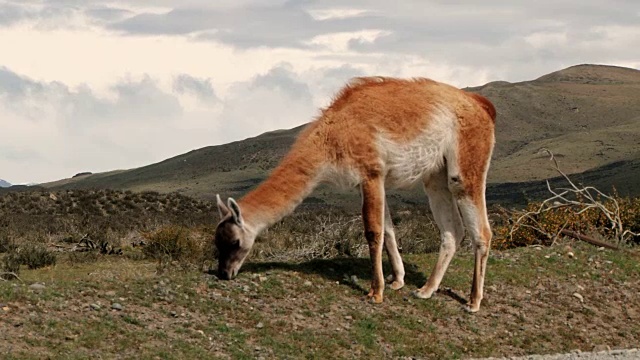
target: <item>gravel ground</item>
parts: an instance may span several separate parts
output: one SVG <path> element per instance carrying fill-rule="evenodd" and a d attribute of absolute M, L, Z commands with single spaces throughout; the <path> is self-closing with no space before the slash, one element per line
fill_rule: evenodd
<path fill-rule="evenodd" d="M 574 360 L 572 359 L 581 360 L 631 360 L 640 359 L 640 351 L 637 349 L 630 349 L 628 350 L 618 350 L 595 352 L 575 352 L 563 354 L 545 355 L 532 355 L 521 357 L 490 358 L 482 359 L 485 360 L 563 360 Z"/>

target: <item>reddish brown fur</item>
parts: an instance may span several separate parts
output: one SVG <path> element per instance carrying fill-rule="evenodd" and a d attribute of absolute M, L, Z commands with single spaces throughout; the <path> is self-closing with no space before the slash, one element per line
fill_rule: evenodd
<path fill-rule="evenodd" d="M 322 111 L 320 117 L 303 131 L 289 153 L 266 181 L 239 201 L 245 223 L 256 233 L 291 212 L 313 189 L 328 166 L 357 173 L 363 196 L 363 219 L 366 237 L 370 247 L 373 272 L 370 296 L 373 301 L 381 302 L 384 285 L 382 275 L 381 256 L 384 239 L 385 196 L 384 185 L 387 174 L 377 141 L 381 134 L 396 144 L 406 144 L 424 134 L 435 117 L 451 114 L 457 118 L 456 128 L 457 150 L 455 167 L 459 173 L 449 175 L 460 180 L 460 192 L 453 192 L 454 201 L 471 201 L 478 210 L 479 221 L 475 243 L 482 243 L 488 249 L 492 234 L 487 224 L 484 194 L 485 180 L 493 145 L 496 110 L 489 100 L 479 95 L 465 92 L 451 86 L 426 79 L 405 80 L 375 77 L 355 79 L 340 91 L 331 105 Z M 482 295 L 482 288 L 487 252 L 481 249 L 476 252 L 476 265 L 470 305 L 472 310 L 477 312 Z M 438 286 L 439 279 L 426 286 L 429 294 Z M 447 192 L 447 175 L 443 174 L 442 191 Z M 435 267 L 440 270 L 446 269 L 448 261 L 440 266 L 440 261 Z M 466 224 L 473 224 L 473 220 L 465 219 Z"/>
<path fill-rule="evenodd" d="M 496 110 L 493 104 L 486 98 L 481 95 L 474 93 L 467 93 L 473 98 L 478 102 L 479 102 L 482 107 L 490 116 L 493 122 L 495 123 L 496 115 Z"/>

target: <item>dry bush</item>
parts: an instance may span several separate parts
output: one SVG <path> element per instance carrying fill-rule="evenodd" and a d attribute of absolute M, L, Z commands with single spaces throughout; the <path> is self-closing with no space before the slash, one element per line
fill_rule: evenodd
<path fill-rule="evenodd" d="M 615 245 L 605 244 L 614 248 L 618 245 L 640 244 L 640 199 L 621 198 L 613 188 L 613 195 L 608 195 L 591 186 L 576 185 L 560 168 L 552 152 L 547 149 L 540 150 L 549 155 L 555 169 L 567 183 L 567 187 L 555 189 L 547 182 L 547 188 L 551 196 L 540 202 L 532 202 L 523 210 L 502 210 L 502 220 L 498 226 L 494 228 L 496 239 L 493 246 L 500 249 L 537 244 L 546 245 L 551 245 L 564 230 L 579 234 L 592 234 L 613 241 Z"/>
<path fill-rule="evenodd" d="M 57 255 L 48 249 L 44 244 L 36 242 L 31 242 L 18 245 L 12 244 L 5 255 L 4 255 L 2 264 L 4 272 L 18 273 L 21 265 L 25 265 L 30 269 L 35 269 L 55 265 L 57 261 Z"/>
<path fill-rule="evenodd" d="M 106 241 L 115 246 L 120 245 L 120 240 L 132 232 L 148 232 L 168 224 L 190 227 L 196 227 L 213 223 L 217 217 L 217 212 L 211 203 L 197 200 L 178 194 L 161 194 L 154 192 L 135 193 L 110 190 L 68 190 L 55 192 L 41 191 L 0 193 L 0 233 L 9 228 L 11 237 L 18 242 L 25 242 L 35 238 L 50 238 L 54 242 L 77 242 L 86 235 L 97 241 Z"/>
<path fill-rule="evenodd" d="M 2 269 L 1 267 L 2 272 L 17 274 L 19 273 L 20 267 L 22 265 L 21 260 L 18 253 L 12 251 L 7 253 L 2 259 Z M 9 278 L 3 277 L 5 279 L 9 280 Z"/>
<path fill-rule="evenodd" d="M 601 237 L 617 243 L 617 233 L 611 226 L 611 221 L 600 209 L 593 207 L 586 209 L 579 205 L 549 207 L 548 211 L 538 211 L 544 206 L 542 202 L 530 202 L 524 210 L 501 210 L 500 214 L 502 218 L 494 229 L 495 238 L 492 247 L 499 249 L 505 249 L 523 246 L 538 245 L 549 245 L 553 243 L 561 230 L 565 229 L 578 233 Z M 640 232 L 640 198 L 627 198 L 613 195 L 611 199 L 604 199 L 596 198 L 607 208 L 618 208 L 622 227 L 636 234 Z M 640 245 L 640 235 L 631 235 L 625 238 L 625 243 Z"/>
<path fill-rule="evenodd" d="M 170 261 L 176 261 L 181 264 L 199 264 L 203 259 L 203 254 L 204 244 L 203 237 L 199 235 L 196 231 L 185 227 L 173 225 L 164 226 L 155 231 L 143 234 L 147 242 L 146 246 L 143 248 L 143 252 L 148 258 L 156 260 L 162 263 Z"/>
<path fill-rule="evenodd" d="M 57 260 L 57 255 L 53 252 L 48 249 L 44 244 L 38 243 L 28 243 L 18 248 L 19 253 L 22 264 L 27 266 L 30 269 L 36 269 L 44 267 L 49 266 L 55 265 Z"/>
<path fill-rule="evenodd" d="M 8 233 L 4 231 L 0 231 L 0 254 L 4 253 L 9 251 L 12 245 L 11 239 L 9 237 Z"/>
<path fill-rule="evenodd" d="M 297 212 L 275 224 L 257 238 L 253 256 L 257 259 L 275 261 L 301 261 L 322 258 L 349 257 L 365 257 L 369 256 L 368 246 L 363 234 L 363 227 L 361 216 L 326 210 Z M 404 253 L 423 253 L 437 250 L 439 243 L 439 233 L 430 216 L 422 212 L 414 210 L 404 210 L 398 212 L 394 219 L 394 227 L 400 251 Z"/>

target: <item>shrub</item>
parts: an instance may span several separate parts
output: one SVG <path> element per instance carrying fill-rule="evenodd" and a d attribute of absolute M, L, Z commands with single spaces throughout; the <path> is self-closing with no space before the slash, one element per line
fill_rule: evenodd
<path fill-rule="evenodd" d="M 8 253 L 3 257 L 2 262 L 2 272 L 6 272 L 11 273 L 18 274 L 20 269 L 21 261 L 18 254 L 12 251 Z M 2 277 L 8 280 L 8 277 Z"/>
<path fill-rule="evenodd" d="M 30 269 L 36 269 L 48 266 L 55 265 L 57 260 L 56 253 L 52 252 L 47 249 L 45 245 L 37 243 L 31 243 L 19 248 L 19 257 L 22 264 L 27 266 Z"/>
<path fill-rule="evenodd" d="M 12 245 L 11 241 L 8 235 L 4 232 L 0 232 L 0 253 L 4 253 L 9 251 L 11 249 Z"/>
<path fill-rule="evenodd" d="M 509 211 L 502 209 L 499 215 L 499 223 L 493 228 L 495 237 L 493 247 L 499 249 L 505 249 L 523 246 L 538 245 L 550 245 L 560 230 L 564 229 L 583 234 L 596 234 L 610 241 L 617 242 L 615 231 L 611 229 L 611 224 L 603 212 L 595 207 L 584 209 L 584 206 L 564 206 L 537 213 L 543 202 L 530 202 L 524 210 Z M 620 221 L 623 228 L 636 233 L 640 233 L 640 198 L 624 198 L 614 195 L 611 200 L 600 200 L 604 206 L 611 209 L 615 208 L 615 202 L 618 206 Z M 626 241 L 630 244 L 640 244 L 640 236 L 626 236 Z"/>
<path fill-rule="evenodd" d="M 321 258 L 348 257 L 369 257 L 368 246 L 363 234 L 363 225 L 360 215 L 315 210 L 303 211 L 295 213 L 285 218 L 268 229 L 257 239 L 253 257 L 258 259 L 276 261 L 302 261 Z M 397 216 L 393 218 L 395 233 L 401 253 L 421 253 L 437 251 L 440 242 L 437 228 L 429 215 L 423 212 L 406 210 L 396 212 Z"/>
<path fill-rule="evenodd" d="M 56 253 L 49 251 L 44 244 L 37 243 L 29 243 L 17 247 L 15 244 L 10 244 L 7 252 L 2 261 L 2 268 L 4 272 L 18 273 L 21 265 L 25 265 L 30 269 L 36 269 L 57 264 L 56 263 L 57 257 Z"/>
<path fill-rule="evenodd" d="M 168 225 L 170 226 L 164 226 L 153 232 L 143 234 L 147 241 L 147 245 L 143 249 L 144 254 L 149 258 L 161 261 L 176 261 L 188 264 L 194 264 L 202 260 L 203 247 L 203 243 L 196 235 L 194 231 L 182 226 Z"/>

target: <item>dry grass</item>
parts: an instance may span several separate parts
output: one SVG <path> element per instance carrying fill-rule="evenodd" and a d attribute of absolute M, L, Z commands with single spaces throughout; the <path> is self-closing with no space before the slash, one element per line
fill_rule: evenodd
<path fill-rule="evenodd" d="M 363 235 L 363 224 L 360 216 L 343 212 L 329 211 L 301 211 L 287 217 L 264 232 L 257 240 L 253 255 L 257 259 L 263 260 L 296 262 L 314 259 L 324 259 L 340 257 L 361 257 L 368 256 L 369 250 Z M 394 226 L 400 249 L 402 253 L 422 253 L 431 252 L 439 248 L 439 234 L 430 215 L 416 209 L 406 210 L 398 211 L 394 217 Z"/>

